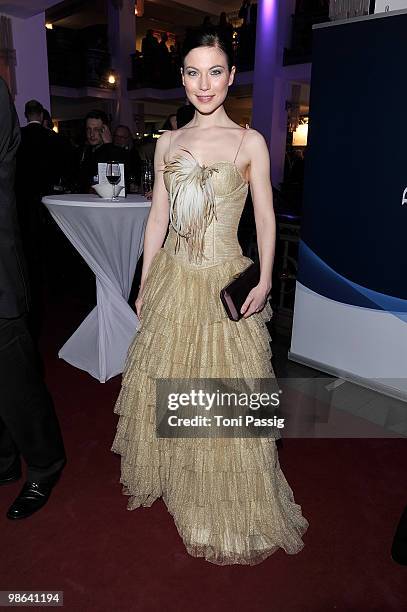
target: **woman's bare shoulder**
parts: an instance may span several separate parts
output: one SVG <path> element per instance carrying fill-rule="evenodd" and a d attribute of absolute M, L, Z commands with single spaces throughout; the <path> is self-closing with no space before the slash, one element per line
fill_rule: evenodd
<path fill-rule="evenodd" d="M 247 128 L 247 133 L 245 139 L 245 148 L 251 157 L 259 155 L 268 153 L 268 147 L 265 139 L 263 135 L 258 131 L 252 128 Z"/>
<path fill-rule="evenodd" d="M 159 137 L 156 143 L 155 152 L 155 159 L 164 159 L 168 151 L 171 140 L 171 131 L 166 131 Z"/>
<path fill-rule="evenodd" d="M 247 129 L 246 127 L 246 138 L 252 142 L 255 143 L 261 143 L 265 142 L 265 140 L 263 136 L 260 132 L 253 128 L 248 127 Z"/>
<path fill-rule="evenodd" d="M 157 141 L 156 146 L 162 148 L 168 146 L 170 142 L 171 136 L 171 131 L 169 130 L 164 132 L 163 132 Z"/>

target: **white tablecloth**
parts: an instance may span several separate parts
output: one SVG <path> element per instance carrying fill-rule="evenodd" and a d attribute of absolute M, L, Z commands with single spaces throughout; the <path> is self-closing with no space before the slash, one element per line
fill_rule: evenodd
<path fill-rule="evenodd" d="M 139 320 L 127 302 L 130 292 L 137 262 L 142 252 L 145 226 L 151 203 L 142 196 L 132 194 L 116 203 L 101 199 L 95 195 L 70 195 L 46 196 L 43 201 L 58 225 L 87 263 L 96 276 L 97 294 L 97 305 L 59 351 L 59 356 L 71 364 L 88 372 L 102 383 L 123 371 L 127 351 L 138 327 Z"/>

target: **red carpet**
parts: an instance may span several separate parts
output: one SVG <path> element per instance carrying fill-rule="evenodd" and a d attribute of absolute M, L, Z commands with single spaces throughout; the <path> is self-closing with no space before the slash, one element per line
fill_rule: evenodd
<path fill-rule="evenodd" d="M 113 407 L 120 383 L 119 377 L 104 385 L 56 358 L 56 349 L 82 318 L 77 312 L 73 316 L 49 320 L 47 339 L 44 349 L 48 383 L 54 398 L 63 430 L 69 463 L 47 506 L 35 516 L 20 522 L 7 521 L 4 514 L 23 482 L 0 488 L 1 522 L 0 590 L 64 590 L 64 610 L 93 612 L 164 611 L 169 612 L 246 610 L 251 612 L 364 611 L 401 611 L 407 608 L 407 570 L 393 562 L 389 553 L 395 528 L 402 510 L 407 503 L 407 453 L 405 440 L 285 440 L 280 456 L 282 467 L 311 526 L 304 537 L 305 549 L 292 557 L 280 551 L 256 567 L 219 567 L 189 556 L 163 503 L 159 501 L 150 508 L 128 512 L 119 482 L 120 460 L 110 450 L 116 423 Z"/>

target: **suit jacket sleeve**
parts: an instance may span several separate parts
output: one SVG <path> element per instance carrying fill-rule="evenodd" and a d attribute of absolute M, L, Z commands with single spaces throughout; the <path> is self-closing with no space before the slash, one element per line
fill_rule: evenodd
<path fill-rule="evenodd" d="M 17 115 L 6 84 L 0 77 L 0 318 L 8 318 L 20 316 L 28 309 L 28 298 L 24 271 L 25 267 L 23 259 L 20 234 L 17 219 L 14 190 L 15 164 L 16 155 L 20 140 L 20 130 Z"/>

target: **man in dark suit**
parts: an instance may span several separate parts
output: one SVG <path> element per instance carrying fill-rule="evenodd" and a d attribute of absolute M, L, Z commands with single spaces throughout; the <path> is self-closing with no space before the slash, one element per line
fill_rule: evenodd
<path fill-rule="evenodd" d="M 50 149 L 52 152 L 52 178 L 54 179 L 53 192 L 58 193 L 71 188 L 74 178 L 74 167 L 75 161 L 74 150 L 69 140 L 62 135 L 54 131 L 54 123 L 48 110 L 44 108 L 42 110 L 43 120 L 42 125 L 47 130 L 51 145 Z"/>
<path fill-rule="evenodd" d="M 45 222 L 46 218 L 46 210 L 42 202 L 42 197 L 53 192 L 53 187 L 58 181 L 58 169 L 59 159 L 55 152 L 50 131 L 42 125 L 43 117 L 43 107 L 37 100 L 31 100 L 25 104 L 25 114 L 28 124 L 21 129 L 21 140 L 16 159 L 16 187 L 17 209 L 22 237 L 24 254 L 28 268 L 28 280 L 31 292 L 32 304 L 29 318 L 30 328 L 35 337 L 39 336 L 41 328 L 43 311 L 43 286 L 44 264 L 45 260 L 44 249 L 46 242 Z"/>
<path fill-rule="evenodd" d="M 18 480 L 21 476 L 20 454 L 27 464 L 27 479 L 20 493 L 7 512 L 8 519 L 20 519 L 29 517 L 46 503 L 66 461 L 62 438 L 51 397 L 42 378 L 35 347 L 27 326 L 28 295 L 24 271 L 25 267 L 18 225 L 14 192 L 15 159 L 20 141 L 20 130 L 15 109 L 5 82 L 0 78 L 0 391 L 0 484 L 4 485 Z"/>
<path fill-rule="evenodd" d="M 27 121 L 27 125 L 21 129 L 21 141 L 17 157 L 17 175 L 18 179 L 23 178 L 23 184 L 17 183 L 17 187 L 38 197 L 51 193 L 53 186 L 58 181 L 59 167 L 59 161 L 54 154 L 53 139 L 53 135 L 48 129 L 43 126 L 43 114 L 44 110 L 39 101 L 31 100 L 25 104 L 25 114 Z"/>

